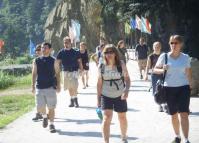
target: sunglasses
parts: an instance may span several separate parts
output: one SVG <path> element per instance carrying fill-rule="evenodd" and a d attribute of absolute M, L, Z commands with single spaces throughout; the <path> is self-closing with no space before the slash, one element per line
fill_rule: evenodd
<path fill-rule="evenodd" d="M 169 44 L 174 45 L 180 44 L 177 42 L 172 42 Z"/>
<path fill-rule="evenodd" d="M 107 55 L 108 54 L 114 54 L 114 52 L 112 51 L 107 51 L 103 53 Z"/>

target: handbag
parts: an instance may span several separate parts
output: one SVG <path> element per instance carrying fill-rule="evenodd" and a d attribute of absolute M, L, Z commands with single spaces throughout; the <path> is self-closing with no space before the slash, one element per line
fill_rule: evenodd
<path fill-rule="evenodd" d="M 156 86 L 154 96 L 155 101 L 157 104 L 161 104 L 166 103 L 166 96 L 164 84 L 165 79 L 167 71 L 168 70 L 165 70 L 163 76 L 163 78 L 158 80 L 156 84 Z M 167 58 L 167 53 L 165 53 L 165 64 L 167 64 L 168 56 Z"/>

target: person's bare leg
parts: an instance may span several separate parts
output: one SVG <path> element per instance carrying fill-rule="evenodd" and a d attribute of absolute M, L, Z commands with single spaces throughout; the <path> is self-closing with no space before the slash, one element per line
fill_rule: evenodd
<path fill-rule="evenodd" d="M 53 107 L 52 109 L 49 109 L 49 118 L 50 122 L 54 122 L 55 115 L 55 111 Z"/>
<path fill-rule="evenodd" d="M 126 139 L 127 137 L 127 131 L 128 125 L 126 116 L 126 112 L 121 112 L 123 113 L 118 113 L 118 118 L 120 123 L 121 135 L 122 139 Z"/>
<path fill-rule="evenodd" d="M 188 140 L 189 130 L 189 122 L 188 113 L 184 112 L 182 113 L 180 113 L 181 121 L 181 126 L 183 134 L 186 140 L 187 138 Z"/>
<path fill-rule="evenodd" d="M 180 127 L 179 120 L 178 113 L 175 114 L 171 116 L 172 120 L 172 124 L 174 131 L 177 137 L 178 136 L 180 135 Z"/>
<path fill-rule="evenodd" d="M 82 78 L 83 88 L 86 88 L 85 79 L 85 71 L 83 71 L 82 76 Z"/>
<path fill-rule="evenodd" d="M 46 115 L 46 107 L 40 107 L 42 108 L 38 108 L 38 112 L 42 114 L 42 115 Z"/>
<path fill-rule="evenodd" d="M 110 131 L 110 126 L 113 114 L 113 111 L 111 110 L 104 110 L 103 118 L 102 129 L 102 133 L 104 141 L 104 143 L 109 143 Z"/>
<path fill-rule="evenodd" d="M 88 86 L 88 80 L 89 78 L 88 71 L 86 71 L 86 86 Z"/>

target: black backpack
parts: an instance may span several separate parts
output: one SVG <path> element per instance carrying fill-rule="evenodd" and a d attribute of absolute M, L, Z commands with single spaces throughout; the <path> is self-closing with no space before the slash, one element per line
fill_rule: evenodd
<path fill-rule="evenodd" d="M 100 67 L 102 78 L 103 81 L 110 81 L 110 85 L 111 87 L 113 83 L 116 87 L 118 91 L 119 90 L 119 86 L 118 85 L 115 81 L 117 81 L 122 80 L 123 84 L 124 88 L 125 86 L 124 77 L 122 73 L 122 69 L 121 65 L 119 66 L 117 66 L 117 70 L 120 74 L 121 78 L 120 79 L 116 79 L 104 80 L 103 76 L 105 69 L 105 65 L 103 64 L 101 64 Z"/>

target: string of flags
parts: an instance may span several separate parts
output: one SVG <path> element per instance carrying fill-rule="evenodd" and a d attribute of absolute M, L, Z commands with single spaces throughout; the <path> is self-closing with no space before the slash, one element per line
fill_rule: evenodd
<path fill-rule="evenodd" d="M 130 18 L 130 24 L 127 22 L 125 22 L 125 32 L 126 34 L 130 34 L 131 29 L 137 29 L 144 33 L 151 34 L 151 24 L 147 18 L 142 17 L 140 18 L 139 16 L 135 15 L 135 20 L 134 18 Z"/>

